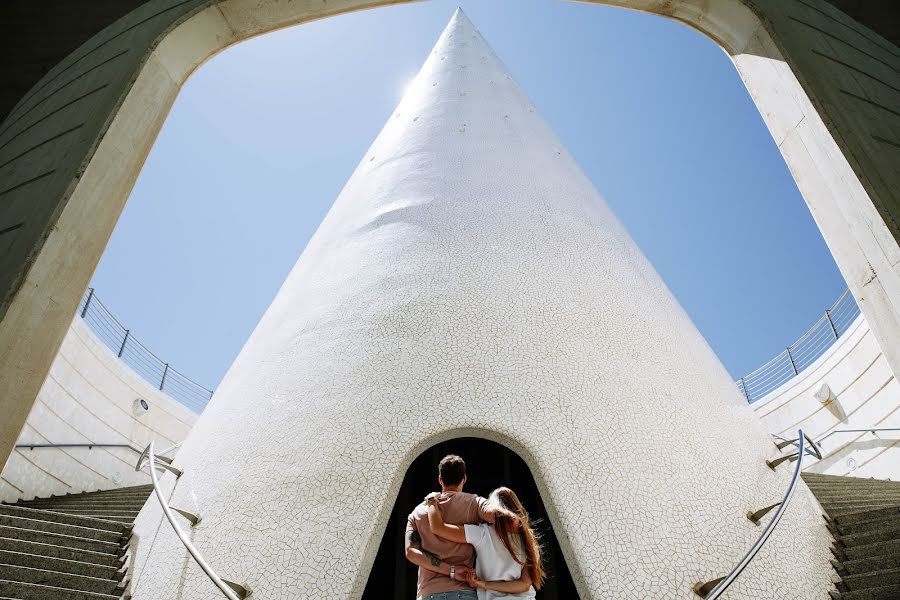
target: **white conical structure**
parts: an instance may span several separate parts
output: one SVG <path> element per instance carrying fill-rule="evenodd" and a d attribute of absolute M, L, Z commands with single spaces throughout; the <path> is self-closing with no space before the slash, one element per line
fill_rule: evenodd
<path fill-rule="evenodd" d="M 401 103 L 348 182 L 217 391 L 176 460 L 185 473 L 174 487 L 171 504 L 203 515 L 192 534 L 195 544 L 222 576 L 249 585 L 258 600 L 359 598 L 405 471 L 413 459 L 432 444 L 462 435 L 490 437 L 519 453 L 531 467 L 582 598 L 693 598 L 692 584 L 726 574 L 762 531 L 745 514 L 779 500 L 787 488 L 791 464 L 772 472 L 764 462 L 778 452 L 712 351 L 590 183 L 469 20 L 457 11 Z M 775 534 L 729 592 L 728 598 L 824 598 L 830 584 L 829 537 L 809 492 L 801 486 Z M 136 599 L 220 598 L 161 518 L 157 506 L 139 519 Z"/>

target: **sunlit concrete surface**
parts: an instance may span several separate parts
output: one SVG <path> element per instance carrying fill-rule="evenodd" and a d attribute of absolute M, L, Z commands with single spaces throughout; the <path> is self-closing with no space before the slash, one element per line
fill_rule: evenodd
<path fill-rule="evenodd" d="M 849 329 L 818 359 L 798 375 L 751 405 L 770 432 L 785 437 L 795 435 L 798 428 L 816 439 L 840 430 L 872 428 L 900 428 L 900 385 L 891 370 L 864 316 L 860 315 Z M 900 480 L 900 431 L 869 433 L 833 433 L 822 444 L 824 459 L 811 464 L 804 470 L 825 474 Z M 824 384 L 832 394 L 821 391 Z"/>
<path fill-rule="evenodd" d="M 183 441 L 198 416 L 147 382 L 115 356 L 90 329 L 79 316 L 72 323 L 16 444 L 125 444 L 142 449 L 153 439 L 161 450 Z M 138 454 L 126 448 L 36 448 L 14 450 L 0 475 L 0 502 L 148 484 L 149 476 L 134 470 Z M 146 412 L 136 408 L 134 402 L 143 398 L 149 406 Z"/>

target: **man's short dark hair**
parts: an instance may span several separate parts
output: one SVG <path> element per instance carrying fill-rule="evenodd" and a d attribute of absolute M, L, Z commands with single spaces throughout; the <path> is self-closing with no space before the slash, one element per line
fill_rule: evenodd
<path fill-rule="evenodd" d="M 440 462 L 438 468 L 440 477 L 445 487 L 455 487 L 461 483 L 466 475 L 466 465 L 464 460 L 458 455 L 451 454 L 443 458 Z"/>

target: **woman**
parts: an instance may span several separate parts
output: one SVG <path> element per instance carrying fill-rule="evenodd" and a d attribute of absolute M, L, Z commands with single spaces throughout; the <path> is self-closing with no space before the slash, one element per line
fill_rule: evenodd
<path fill-rule="evenodd" d="M 535 589 L 541 588 L 545 575 L 541 562 L 540 545 L 536 535 L 530 525 L 528 515 L 515 493 L 505 486 L 492 491 L 489 502 L 513 512 L 518 520 L 498 513 L 493 524 L 470 525 L 458 526 L 444 523 L 435 496 L 427 498 L 429 525 L 434 535 L 454 542 L 471 544 L 477 552 L 475 574 L 469 578 L 469 584 L 476 588 L 479 600 L 493 600 L 498 598 L 522 600 L 531 600 L 535 598 Z"/>

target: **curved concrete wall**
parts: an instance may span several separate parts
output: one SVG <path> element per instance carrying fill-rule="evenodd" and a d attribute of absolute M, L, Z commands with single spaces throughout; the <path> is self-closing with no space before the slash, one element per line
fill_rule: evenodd
<path fill-rule="evenodd" d="M 81 443 L 129 444 L 141 449 L 153 438 L 161 449 L 184 440 L 198 416 L 149 384 L 121 361 L 97 338 L 79 316 L 73 321 L 16 444 Z M 60 449 L 15 449 L 0 475 L 0 501 L 8 502 L 20 499 L 145 484 L 149 482 L 147 475 L 133 471 L 137 455 L 129 449 L 78 448 Z M 147 399 L 150 409 L 140 416 L 132 409 L 136 398 Z"/>
<path fill-rule="evenodd" d="M 793 435 L 800 428 L 816 439 L 838 429 L 900 428 L 900 384 L 894 376 L 865 318 L 862 314 L 841 338 L 815 362 L 797 376 L 752 405 L 770 432 L 786 437 Z M 866 433 L 847 433 L 833 435 L 823 442 L 824 460 L 809 465 L 805 470 L 820 473 L 900 480 L 900 431 L 876 434 Z M 813 395 L 824 383 L 832 390 L 835 399 L 824 403 Z"/>

